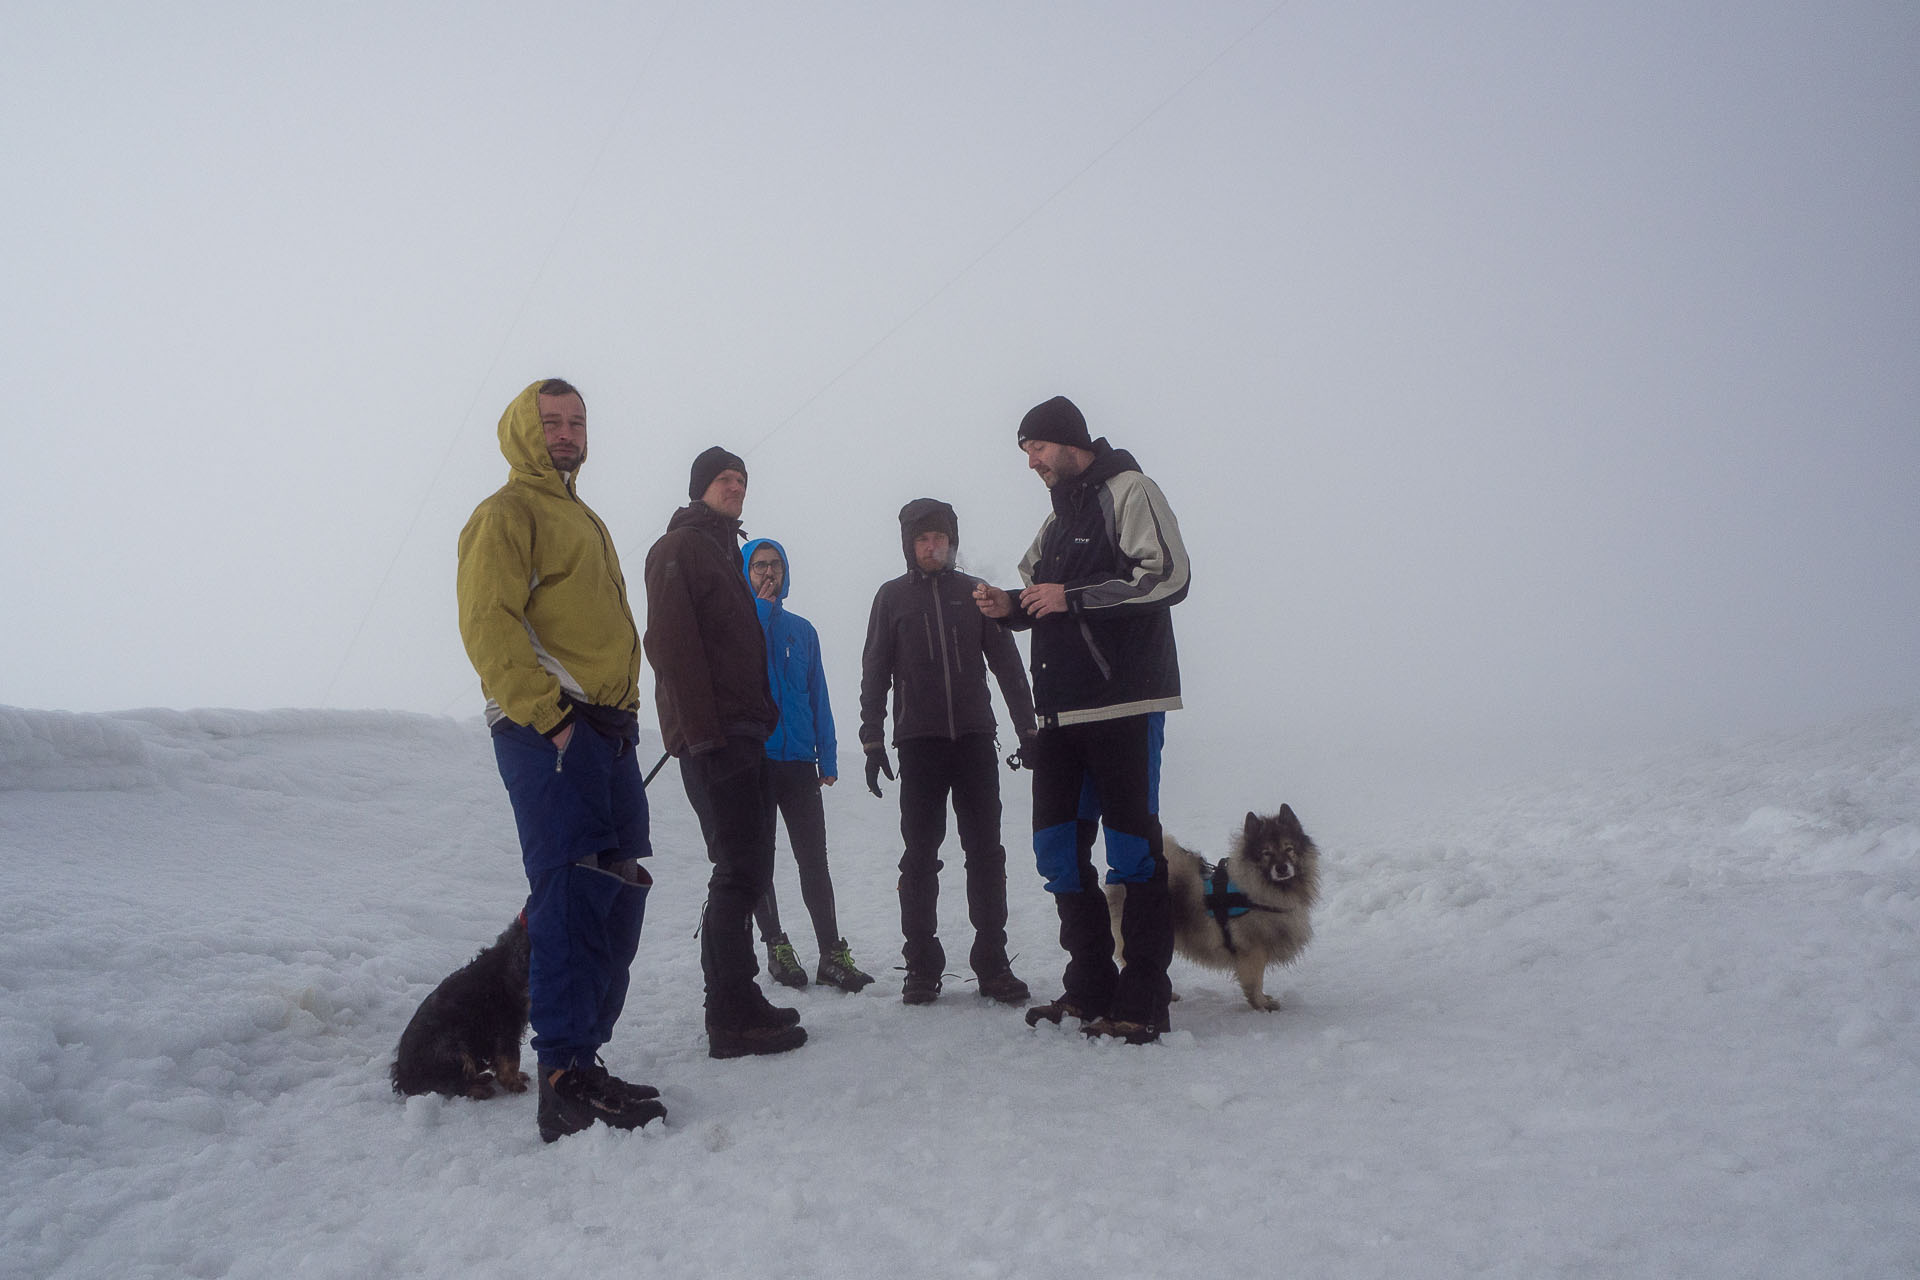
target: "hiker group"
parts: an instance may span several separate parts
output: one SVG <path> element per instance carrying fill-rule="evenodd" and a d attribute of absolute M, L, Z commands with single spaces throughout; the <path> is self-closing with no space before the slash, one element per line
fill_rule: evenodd
<path fill-rule="evenodd" d="M 528 879 L 529 997 L 542 1137 L 549 1141 L 597 1121 L 631 1129 L 666 1114 L 655 1088 L 614 1077 L 598 1059 L 622 1010 L 651 885 L 648 795 L 637 756 L 641 653 L 652 666 L 659 730 L 698 820 L 712 868 L 699 933 L 709 1054 L 717 1058 L 791 1051 L 807 1041 L 798 1010 L 772 1004 L 759 984 L 756 923 L 774 981 L 804 987 L 808 978 L 781 923 L 773 883 L 776 821 L 785 820 L 819 957 L 813 980 L 854 992 L 868 984 L 837 924 L 821 789 L 839 780 L 838 749 L 816 629 L 785 606 L 795 572 L 783 545 L 770 539 L 741 540 L 749 473 L 743 458 L 714 446 L 691 462 L 688 497 L 645 557 L 645 634 L 638 627 L 611 535 L 575 489 L 588 450 L 584 397 L 570 383 L 552 378 L 526 387 L 499 420 L 509 481 L 477 507 L 459 539 L 458 601 L 461 636 L 481 682 L 497 762 L 511 802 Z M 1028 1024 L 1076 1017 L 1086 1034 L 1145 1044 L 1167 1030 L 1173 936 L 1157 796 L 1165 712 L 1181 705 L 1170 608 L 1186 596 L 1190 569 L 1171 508 L 1128 453 L 1091 436 L 1079 408 L 1057 396 L 1024 415 L 1015 438 L 1052 503 L 1018 569 L 1022 586 L 1005 590 L 958 571 L 959 517 L 946 501 L 916 498 L 898 512 L 905 573 L 880 585 L 863 648 L 859 740 L 869 790 L 897 778 L 903 843 L 898 879 L 907 1004 L 938 999 L 947 958 L 937 933 L 938 872 L 950 797 L 964 861 L 973 973 L 981 997 L 1026 1007 L 1031 991 L 1010 968 L 996 730 L 986 677 L 997 682 L 1017 743 L 1006 763 L 1033 771 L 1033 852 L 1057 909 L 1066 964 L 1059 997 L 1026 1010 Z M 1092 847 L 1104 824 L 1106 881 L 1127 886 L 1121 926 L 1125 963 L 1120 965 Z M 1012 632 L 1030 632 L 1031 686 Z"/>

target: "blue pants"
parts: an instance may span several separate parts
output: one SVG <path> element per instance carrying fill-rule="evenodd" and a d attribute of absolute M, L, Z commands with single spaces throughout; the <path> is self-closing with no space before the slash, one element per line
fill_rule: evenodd
<path fill-rule="evenodd" d="M 526 910 L 530 945 L 529 999 L 534 1051 L 545 1071 L 589 1062 L 610 1037 L 624 1003 L 651 880 L 636 860 L 650 856 L 648 807 L 637 761 L 629 744 L 604 736 L 584 720 L 577 720 L 565 751 L 531 728 L 502 721 L 493 733 L 496 759 L 513 808 L 530 889 Z"/>
<path fill-rule="evenodd" d="M 1054 899 L 1060 922 L 1060 941 L 1069 958 L 1063 977 L 1065 999 L 1088 1013 L 1167 1029 L 1171 990 L 1167 972 L 1173 953 L 1171 902 L 1158 812 L 1160 759 L 1164 738 L 1163 712 L 1041 729 L 1028 755 L 1033 767 L 1033 844 L 1037 867 Z M 1106 882 L 1127 886 L 1121 924 L 1126 956 L 1125 969 L 1116 966 L 1109 909 L 1092 856 L 1096 833 L 1105 826 Z"/>

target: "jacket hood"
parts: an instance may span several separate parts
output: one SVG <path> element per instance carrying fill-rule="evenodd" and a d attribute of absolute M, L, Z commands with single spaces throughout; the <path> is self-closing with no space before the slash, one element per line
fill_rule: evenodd
<path fill-rule="evenodd" d="M 690 526 L 702 526 L 721 531 L 722 535 L 731 534 L 737 537 L 742 527 L 740 520 L 724 516 L 700 501 L 694 501 L 676 510 L 670 518 L 667 527 L 671 531 Z"/>
<path fill-rule="evenodd" d="M 914 539 L 922 532 L 937 531 L 946 533 L 950 540 L 950 559 L 947 567 L 951 569 L 960 544 L 956 512 L 947 502 L 931 498 L 917 498 L 907 503 L 899 512 L 903 555 L 909 571 L 918 571 L 913 549 Z"/>
<path fill-rule="evenodd" d="M 1092 489 L 1121 474 L 1141 470 L 1130 452 L 1112 447 L 1103 436 L 1093 442 L 1094 459 L 1082 473 L 1071 481 L 1056 485 L 1050 493 L 1056 511 L 1064 512 L 1072 500 L 1072 495 L 1083 489 Z"/>
<path fill-rule="evenodd" d="M 513 471 L 555 491 L 570 491 L 571 483 L 567 476 L 554 467 L 546 445 L 538 404 L 538 389 L 545 379 L 527 386 L 509 405 L 498 423 L 498 438 L 501 451 Z"/>
<path fill-rule="evenodd" d="M 750 539 L 741 549 L 742 576 L 747 578 L 750 590 L 752 585 L 748 567 L 756 551 L 763 546 L 770 547 L 780 556 L 783 566 L 782 582 L 777 597 L 777 602 L 784 602 L 790 590 L 792 575 L 790 559 L 781 544 L 771 538 Z M 768 604 L 756 595 L 756 605 Z"/>

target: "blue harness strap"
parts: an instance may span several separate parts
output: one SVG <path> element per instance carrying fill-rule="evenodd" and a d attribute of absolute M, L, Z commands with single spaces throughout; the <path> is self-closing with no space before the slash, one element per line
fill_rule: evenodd
<path fill-rule="evenodd" d="M 1204 889 L 1203 904 L 1206 911 L 1215 921 L 1221 932 L 1223 942 L 1229 954 L 1238 954 L 1229 927 L 1231 919 L 1253 911 L 1279 913 L 1285 909 L 1255 902 L 1232 882 L 1228 875 L 1226 863 L 1224 858 L 1218 865 L 1201 862 Z"/>
<path fill-rule="evenodd" d="M 1255 905 L 1229 878 L 1225 858 L 1218 865 L 1209 866 L 1203 861 L 1202 868 L 1205 887 L 1205 907 L 1220 929 L 1224 944 L 1229 954 L 1238 954 L 1229 927 L 1230 918 L 1244 914 Z"/>

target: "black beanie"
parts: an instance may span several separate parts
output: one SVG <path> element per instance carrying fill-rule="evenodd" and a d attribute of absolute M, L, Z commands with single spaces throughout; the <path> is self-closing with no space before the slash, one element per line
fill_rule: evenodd
<path fill-rule="evenodd" d="M 747 475 L 745 463 L 740 457 L 716 445 L 704 450 L 693 462 L 690 476 L 689 495 L 691 500 L 697 501 L 701 499 L 716 477 L 725 470 L 738 470 L 744 479 Z"/>
<path fill-rule="evenodd" d="M 1063 396 L 1057 396 L 1034 407 L 1022 419 L 1016 440 L 1022 445 L 1029 440 L 1052 442 L 1092 451 L 1093 446 L 1083 414 L 1072 402 Z"/>

